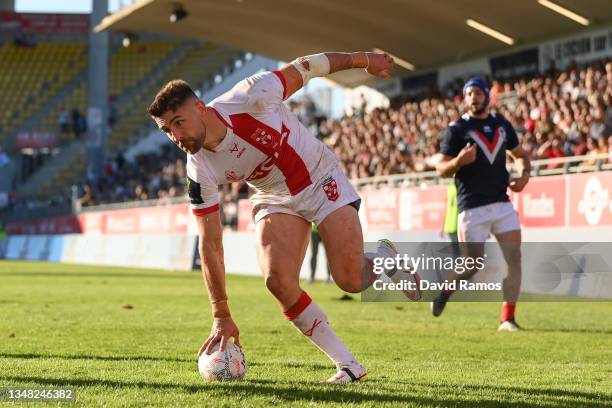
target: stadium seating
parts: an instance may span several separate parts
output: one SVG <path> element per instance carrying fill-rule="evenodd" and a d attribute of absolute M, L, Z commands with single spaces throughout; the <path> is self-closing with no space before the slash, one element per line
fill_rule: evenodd
<path fill-rule="evenodd" d="M 176 48 L 179 43 L 175 41 L 141 41 L 130 47 L 119 47 L 111 56 L 109 75 L 109 100 L 121 99 L 121 96 L 132 91 L 132 88 L 145 78 L 156 67 Z M 37 126 L 36 130 L 54 132 L 58 130 L 58 120 L 59 114 L 62 109 L 69 111 L 76 109 L 86 116 L 88 99 L 87 78 L 74 89 L 49 111 Z M 73 140 L 74 136 L 73 132 L 68 132 L 63 135 L 63 141 Z"/>
<path fill-rule="evenodd" d="M 38 109 L 65 85 L 72 78 L 86 66 L 86 45 L 82 43 L 41 42 L 31 47 L 16 47 L 12 42 L 6 42 L 0 49 L 0 87 L 2 94 L 0 101 L 0 121 L 3 126 L 0 136 L 0 140 L 10 135 L 34 112 Z"/>
<path fill-rule="evenodd" d="M 152 58 L 147 61 L 151 65 L 145 70 L 139 69 L 124 75 L 141 84 L 140 88 L 136 88 L 121 79 L 115 81 L 111 62 L 111 89 L 130 94 L 129 99 L 117 109 L 117 121 L 108 140 L 108 156 L 112 157 L 136 140 L 141 133 L 151 127 L 151 121 L 146 112 L 146 108 L 160 87 L 169 80 L 175 78 L 182 78 L 194 84 L 214 75 L 226 64 L 238 55 L 237 51 L 210 45 L 190 45 L 184 58 L 165 58 L 171 50 L 165 47 L 165 43 L 156 43 L 150 48 L 147 43 L 138 42 L 132 48 L 137 51 L 126 52 L 121 49 L 116 53 L 122 55 L 112 58 L 112 62 L 121 59 L 140 58 L 139 44 L 148 50 L 159 49 L 155 54 L 159 59 Z M 37 196 L 43 196 L 59 191 L 68 191 L 71 184 L 84 177 L 86 166 L 86 153 L 84 149 L 78 154 L 66 157 L 64 165 L 57 169 L 44 185 L 37 190 Z M 77 108 L 85 114 L 87 102 L 85 83 L 78 87 L 47 115 L 42 126 L 45 129 L 57 129 L 59 112 L 62 107 Z M 137 64 L 120 62 L 116 63 L 125 67 L 136 67 Z M 64 135 L 65 141 L 73 138 L 72 131 Z M 154 67 L 164 65 L 153 74 Z M 116 95 L 115 99 L 120 100 L 122 95 Z M 140 73 L 140 78 L 136 73 Z"/>
<path fill-rule="evenodd" d="M 210 45 L 192 46 L 183 61 L 166 61 L 167 67 L 150 81 L 146 87 L 142 87 L 133 97 L 129 105 L 120 114 L 120 119 L 117 126 L 113 130 L 109 139 L 109 151 L 113 152 L 122 147 L 131 144 L 139 135 L 139 130 L 148 129 L 151 125 L 151 119 L 146 113 L 146 109 L 161 86 L 171 79 L 182 78 L 197 87 L 197 83 L 215 74 L 221 66 L 237 55 L 236 51 Z"/>
<path fill-rule="evenodd" d="M 121 47 L 112 55 L 109 73 L 109 95 L 111 99 L 117 98 L 131 87 L 137 86 L 143 79 L 147 77 L 148 73 L 170 54 L 180 43 L 176 41 L 139 41 L 128 47 Z"/>

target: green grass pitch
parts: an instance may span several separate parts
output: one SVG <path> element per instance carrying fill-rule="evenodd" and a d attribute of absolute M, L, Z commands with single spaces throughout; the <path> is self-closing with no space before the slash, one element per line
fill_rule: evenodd
<path fill-rule="evenodd" d="M 316 382 L 334 373 L 329 360 L 286 322 L 271 295 L 267 293 L 260 277 L 228 276 L 228 291 L 234 318 L 241 330 L 241 339 L 249 367 L 245 381 L 230 383 L 204 383 L 197 372 L 196 351 L 210 330 L 211 317 L 203 283 L 200 274 L 117 268 L 2 261 L 0 265 L 0 387 L 74 387 L 77 406 L 236 407 L 267 406 L 335 406 L 482 407 L 585 407 L 612 406 L 612 302 L 522 303 L 517 308 L 517 319 L 527 329 L 519 333 L 496 333 L 500 305 L 492 303 L 450 303 L 441 319 L 431 317 L 427 303 L 365 303 L 339 299 L 341 292 L 332 284 L 303 285 L 317 303 L 321 305 L 339 335 L 368 369 L 370 382 L 340 386 L 320 386 Z"/>

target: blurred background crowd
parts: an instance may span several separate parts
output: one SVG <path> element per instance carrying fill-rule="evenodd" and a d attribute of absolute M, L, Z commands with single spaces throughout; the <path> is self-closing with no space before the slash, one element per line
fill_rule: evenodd
<path fill-rule="evenodd" d="M 505 82 L 491 80 L 490 104 L 492 111 L 500 113 L 510 121 L 519 135 L 522 144 L 532 159 L 560 158 L 570 156 L 608 154 L 604 162 L 612 162 L 612 61 L 600 60 L 585 66 L 572 65 L 560 72 L 553 65 L 544 75 Z M 458 78 L 455 82 L 431 96 L 417 100 L 395 100 L 387 110 L 378 108 L 367 112 L 365 101 L 340 119 L 329 119 L 319 113 L 313 102 L 306 97 L 288 102 L 289 106 L 305 125 L 335 153 L 341 162 L 345 172 L 351 179 L 429 171 L 435 168 L 444 129 L 463 114 L 461 90 L 464 78 Z M 97 178 L 88 173 L 73 191 L 49 199 L 47 203 L 33 202 L 13 202 L 12 207 L 46 205 L 68 201 L 76 194 L 80 207 L 140 200 L 156 200 L 163 202 L 185 195 L 185 155 L 172 145 L 165 144 L 158 151 L 141 154 L 129 161 L 121 154 L 106 163 L 103 174 Z M 238 199 L 247 196 L 248 189 L 244 181 L 220 188 L 224 205 L 223 215 L 227 224 L 235 225 Z M 597 159 L 587 157 L 580 165 L 594 165 Z M 547 166 L 552 169 L 564 164 L 552 163 Z"/>

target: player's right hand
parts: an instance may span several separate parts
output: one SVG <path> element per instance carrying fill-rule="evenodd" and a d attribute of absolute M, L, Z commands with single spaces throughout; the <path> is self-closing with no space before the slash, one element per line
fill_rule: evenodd
<path fill-rule="evenodd" d="M 207 355 L 211 353 L 214 346 L 220 342 L 220 351 L 224 351 L 230 338 L 234 337 L 234 344 L 241 348 L 241 345 L 239 339 L 239 329 L 231 317 L 225 317 L 221 318 L 214 318 L 214 319 L 210 335 L 200 348 L 198 352 L 198 357 L 205 351 Z"/>
<path fill-rule="evenodd" d="M 368 66 L 364 69 L 372 75 L 380 77 L 387 79 L 389 78 L 394 65 L 394 61 L 392 57 L 386 53 L 382 53 L 368 52 L 366 54 L 368 62 Z"/>
<path fill-rule="evenodd" d="M 477 147 L 473 144 L 469 142 L 459 153 L 457 157 L 458 164 L 462 167 L 469 164 L 473 163 L 476 159 Z"/>

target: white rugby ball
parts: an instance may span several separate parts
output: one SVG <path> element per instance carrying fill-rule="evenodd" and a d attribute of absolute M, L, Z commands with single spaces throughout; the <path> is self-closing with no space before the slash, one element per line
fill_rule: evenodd
<path fill-rule="evenodd" d="M 207 381 L 226 381 L 239 380 L 245 377 L 247 366 L 242 350 L 231 341 L 229 341 L 224 352 L 219 351 L 220 343 L 217 343 L 213 348 L 211 354 L 202 353 L 198 360 L 198 367 L 200 375 Z"/>

